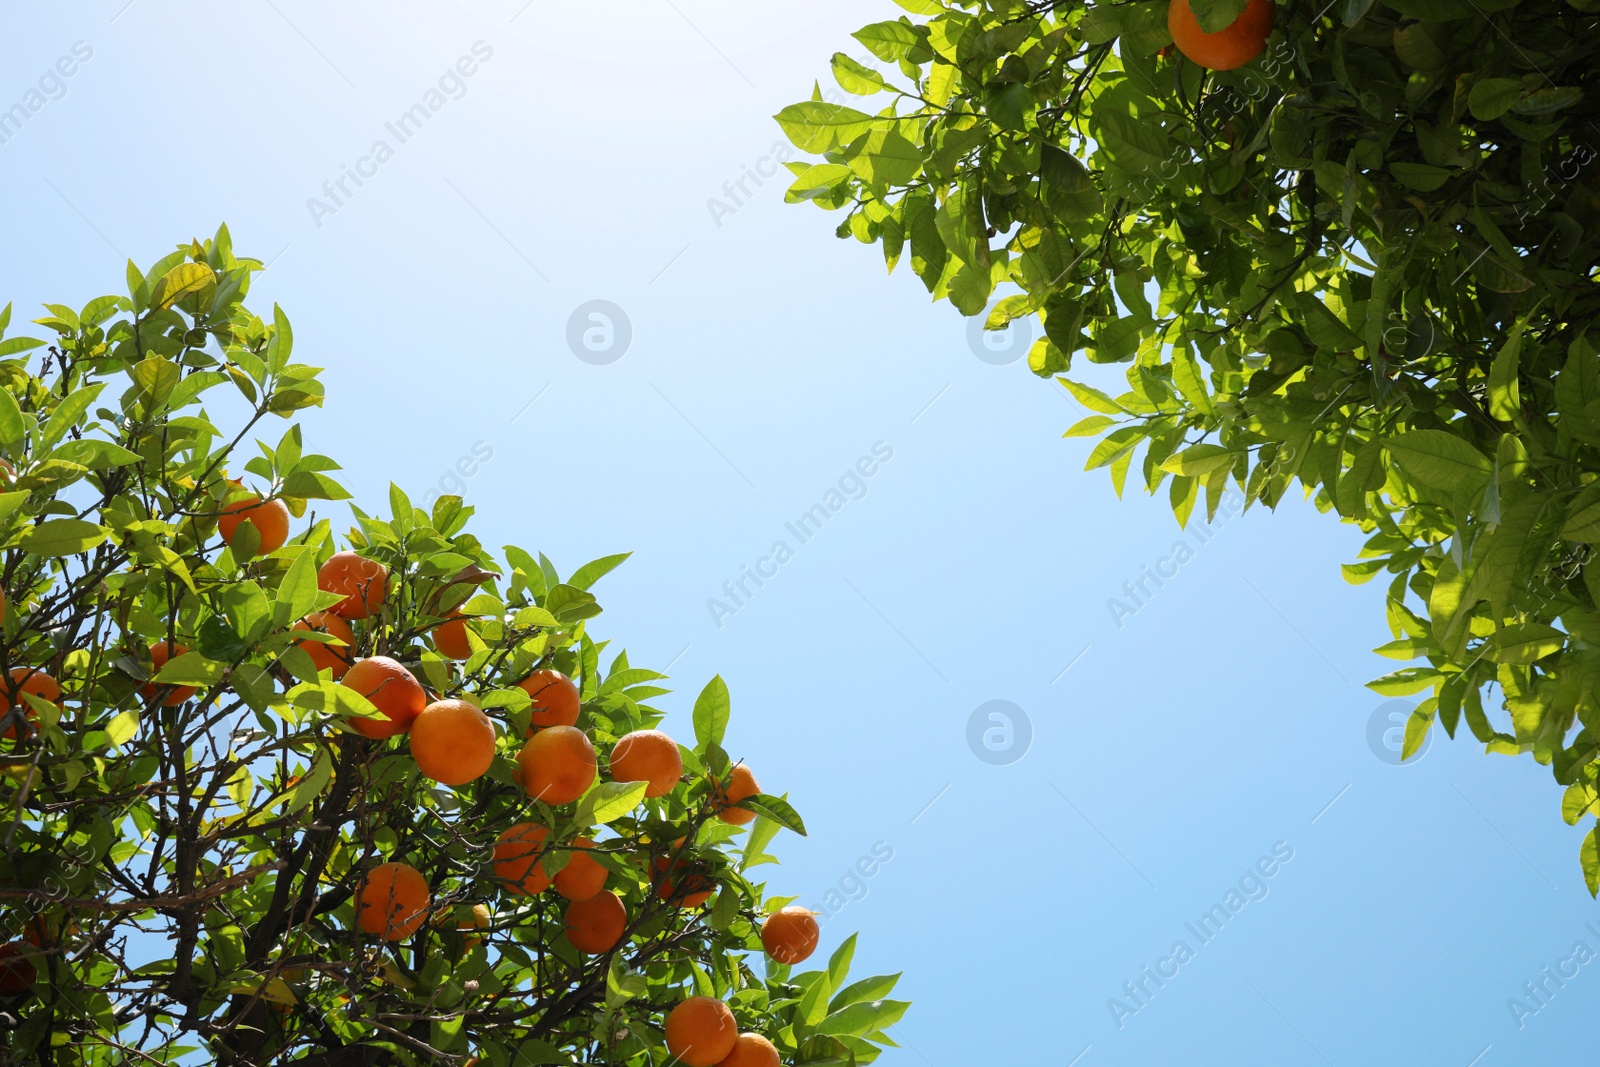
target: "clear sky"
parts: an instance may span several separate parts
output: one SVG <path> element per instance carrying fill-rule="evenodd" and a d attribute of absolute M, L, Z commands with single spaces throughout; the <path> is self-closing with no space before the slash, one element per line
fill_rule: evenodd
<path fill-rule="evenodd" d="M 0 21 L 0 106 L 40 104 L 0 147 L 0 301 L 73 303 L 120 289 L 126 257 L 146 266 L 178 242 L 229 222 L 239 251 L 273 261 L 252 294 L 258 311 L 279 300 L 294 321 L 297 359 L 327 367 L 328 405 L 305 418 L 309 446 L 340 459 L 359 501 L 380 508 L 390 479 L 419 499 L 460 482 L 485 542 L 542 549 L 566 572 L 603 553 L 637 553 L 595 590 L 608 609 L 596 630 L 677 680 L 666 728 L 687 735 L 692 694 L 720 671 L 735 698 L 729 748 L 804 813 L 813 836 L 781 839 L 772 889 L 828 910 L 823 950 L 860 928 L 859 973 L 904 970 L 900 993 L 916 1001 L 883 1064 L 940 1067 L 995 1061 L 1067 1065 L 1549 1064 L 1591 1048 L 1600 964 L 1578 965 L 1575 943 L 1600 954 L 1600 928 L 1548 770 L 1439 736 L 1414 767 L 1384 760 L 1385 702 L 1361 684 L 1396 665 L 1368 651 L 1386 640 L 1378 588 L 1340 580 L 1360 538 L 1299 501 L 1229 519 L 1184 550 L 1163 501 L 1116 499 L 1104 474 L 1081 472 L 1088 445 L 1059 435 L 1084 412 L 1003 354 L 977 358 L 959 317 L 904 273 L 885 278 L 879 251 L 831 236 L 839 217 L 785 204 L 773 168 L 779 107 L 802 98 L 860 24 L 900 13 L 888 0 L 826 0 L 783 7 L 698 1 L 384 3 L 98 1 L 7 7 Z M 1176 573 L 1133 604 L 1121 591 L 1149 569 Z M 995 699 L 1014 704 L 1008 753 L 1004 723 L 974 713 Z M 574 314 L 597 299 L 627 316 L 589 319 Z M 827 514 L 797 535 L 788 528 L 818 503 Z M 1551 994 L 1540 1008 L 1523 986 L 1543 979 Z M 1192 931 L 1217 904 L 1228 922 Z"/>

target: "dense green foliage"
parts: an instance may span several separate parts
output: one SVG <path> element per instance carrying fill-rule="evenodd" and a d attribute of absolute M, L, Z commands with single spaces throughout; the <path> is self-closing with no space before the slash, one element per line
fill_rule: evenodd
<path fill-rule="evenodd" d="M 1133 468 L 1187 520 L 1203 489 L 1212 512 L 1231 481 L 1253 502 L 1274 507 L 1297 479 L 1319 507 L 1371 534 L 1351 581 L 1388 574 L 1389 657 L 1425 661 L 1372 683 L 1381 694 L 1427 693 L 1406 730 L 1408 755 L 1438 720 L 1453 736 L 1462 720 L 1490 752 L 1531 753 L 1567 788 L 1560 808 L 1569 824 L 1600 812 L 1600 561 L 1600 400 L 1597 155 L 1600 144 L 1600 3 L 1595 0 L 1296 0 L 1281 4 L 1264 54 L 1232 73 L 1208 72 L 1176 52 L 1167 28 L 1167 0 L 1120 3 L 898 0 L 914 16 L 867 26 L 854 36 L 881 64 L 833 57 L 841 89 L 879 102 L 875 113 L 814 97 L 776 116 L 796 146 L 823 159 L 797 166 L 789 197 L 849 213 L 838 233 L 881 246 L 891 268 L 903 257 L 932 293 L 993 328 L 1036 314 L 1045 332 L 1028 357 L 1035 374 L 1056 378 L 1095 413 L 1068 432 L 1098 437 L 1088 466 L 1108 468 L 1118 492 Z M 1068 378 L 1075 359 L 1126 366 L 1127 390 L 1115 396 Z M 1228 25 L 1245 0 L 1192 0 L 1203 26 Z M 1591 893 L 1600 887 L 1600 830 L 1589 831 L 1581 859 Z"/>
<path fill-rule="evenodd" d="M 779 828 L 805 829 L 783 798 L 759 794 L 741 803 L 759 816 L 746 828 L 716 818 L 732 769 L 721 743 L 730 712 L 726 685 L 713 678 L 694 706 L 695 745 L 680 747 L 685 774 L 665 795 L 645 800 L 645 783 L 609 781 L 607 758 L 618 735 L 658 723 L 663 674 L 635 667 L 588 632 L 600 610 L 589 587 L 623 560 L 607 556 L 562 579 L 544 556 L 508 546 L 497 559 L 465 529 L 473 510 L 449 495 L 425 513 L 392 488 L 388 519 L 361 513 L 342 537 L 310 508 L 346 497 L 329 458 L 303 450 L 299 425 L 238 453 L 258 426 L 323 401 L 316 368 L 291 362 L 292 330 L 280 310 L 265 322 L 242 306 L 258 261 L 234 257 L 226 229 L 127 276 L 128 294 L 47 309 L 50 338 L 0 340 L 0 450 L 14 471 L 0 496 L 4 620 L 0 667 L 8 698 L 0 743 L 0 930 L 0 1063 L 75 1065 L 215 1062 L 233 1064 L 665 1064 L 662 1015 L 692 992 L 725 998 L 743 1028 L 768 1035 L 789 1063 L 868 1064 L 907 1005 L 888 999 L 895 975 L 848 982 L 853 936 L 818 970 L 750 969 L 762 915 L 788 902 L 754 879 Z M 421 776 L 405 735 L 373 741 L 351 729 L 375 707 L 313 664 L 294 622 L 342 598 L 319 588 L 318 566 L 342 543 L 389 568 L 382 607 L 354 625 L 355 653 L 401 660 L 436 697 L 467 697 L 496 719 L 500 739 L 487 775 L 452 789 Z M 549 828 L 542 867 L 559 872 L 584 834 L 627 910 L 626 933 L 612 951 L 581 955 L 562 932 L 565 901 L 552 892 L 513 896 L 489 862 L 497 835 L 519 820 Z M 580 684 L 583 728 L 599 754 L 599 780 L 577 801 L 556 807 L 527 797 L 514 756 L 530 726 L 530 695 L 514 683 L 540 668 L 559 668 Z M 352 895 L 361 874 L 383 860 L 405 860 L 425 875 L 434 919 L 403 940 L 385 942 L 358 932 Z M 248 523 L 228 547 L 217 534 L 220 508 L 237 494 L 229 474 L 251 478 L 260 496 L 285 500 L 296 520 L 287 543 L 269 553 Z M 430 635 L 456 609 L 468 616 L 469 655 L 444 657 Z M 30 668 L 60 681 L 59 701 L 18 691 Z M 679 886 L 706 889 L 705 904 L 671 906 L 663 868 Z M 150 646 L 166 639 L 189 647 L 155 671 Z"/>

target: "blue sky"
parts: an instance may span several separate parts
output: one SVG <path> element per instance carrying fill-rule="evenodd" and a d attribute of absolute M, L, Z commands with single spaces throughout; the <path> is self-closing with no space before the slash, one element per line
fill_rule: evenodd
<path fill-rule="evenodd" d="M 127 256 L 142 264 L 228 220 L 240 251 L 273 261 L 252 295 L 259 310 L 279 300 L 295 323 L 297 358 L 326 367 L 330 401 L 305 419 L 309 446 L 339 458 L 358 500 L 379 507 L 390 479 L 419 499 L 461 480 L 485 542 L 542 549 L 565 571 L 611 551 L 637 555 L 599 585 L 602 633 L 677 680 L 667 728 L 687 735 L 692 694 L 720 671 L 735 698 L 729 748 L 805 814 L 812 837 L 781 839 L 772 890 L 838 911 L 825 922 L 824 950 L 858 928 L 860 973 L 904 970 L 900 992 L 916 1002 L 884 1064 L 950 1067 L 990 1058 L 1057 1064 L 1545 1064 L 1580 1047 L 1600 996 L 1600 965 L 1584 966 L 1519 1027 L 1506 1003 L 1600 929 L 1548 771 L 1439 736 L 1416 765 L 1392 766 L 1369 745 L 1369 723 L 1386 702 L 1360 684 L 1394 666 L 1369 651 L 1386 639 L 1378 586 L 1351 588 L 1338 575 L 1360 538 L 1300 502 L 1228 519 L 1186 549 L 1162 501 L 1115 497 L 1104 474 L 1081 472 L 1088 445 L 1059 435 L 1083 413 L 1061 390 L 969 347 L 965 322 L 904 273 L 885 279 L 879 251 L 831 236 L 838 217 L 782 203 L 782 178 L 755 181 L 783 146 L 771 114 L 807 93 L 861 23 L 898 14 L 892 4 L 822 0 L 783 11 L 699 0 L 639 0 L 620 6 L 400 3 L 369 9 L 283 0 L 229 4 L 100 1 L 9 10 L 0 39 L 0 107 L 41 87 L 39 109 L 0 146 L 0 301 L 81 303 L 119 288 Z M 1022 709 L 1032 741 L 1015 763 L 984 761 L 969 747 L 969 719 L 994 699 Z M 579 359 L 566 340 L 575 311 L 597 299 L 623 309 L 632 338 L 619 359 Z M 1177 574 L 1117 621 L 1106 602 L 1158 565 Z M 786 528 L 837 488 L 841 506 L 803 543 Z M 728 613 L 707 606 L 748 567 L 770 574 Z M 1239 908 L 1209 941 L 1189 929 L 1235 888 Z M 403 140 L 387 128 L 433 93 L 439 107 Z"/>

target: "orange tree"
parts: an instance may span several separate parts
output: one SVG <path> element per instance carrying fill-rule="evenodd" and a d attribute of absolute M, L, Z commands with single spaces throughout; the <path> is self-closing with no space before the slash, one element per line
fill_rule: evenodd
<path fill-rule="evenodd" d="M 930 292 L 992 329 L 1037 322 L 1029 368 L 1069 390 L 1091 413 L 1067 433 L 1097 438 L 1087 465 L 1167 496 L 1180 522 L 1234 490 L 1270 509 L 1294 489 L 1369 536 L 1347 579 L 1385 578 L 1389 637 L 1379 653 L 1409 664 L 1370 684 L 1386 696 L 1420 695 L 1405 732 L 1403 756 L 1417 752 L 1436 723 L 1502 754 L 1527 754 L 1552 771 L 1565 821 L 1588 829 L 1578 855 L 1590 893 L 1600 892 L 1600 405 L 1600 0 L 896 0 L 909 13 L 855 33 L 872 62 L 834 55 L 833 77 L 862 107 L 814 95 L 776 116 L 790 139 L 815 159 L 797 163 L 788 198 L 847 214 L 837 233 L 880 247 L 891 269 L 903 260 Z"/>
<path fill-rule="evenodd" d="M 52 339 L 0 339 L 4 628 L 0 667 L 7 694 L 0 746 L 5 824 L 0 841 L 0 1062 L 62 1064 L 209 1062 L 244 1064 L 870 1063 L 907 1005 L 887 999 L 894 975 L 847 983 L 853 937 L 820 970 L 793 971 L 816 947 L 814 919 L 751 878 L 780 827 L 804 834 L 801 818 L 722 749 L 729 693 L 715 677 L 694 702 L 692 748 L 654 731 L 663 674 L 634 666 L 588 633 L 600 609 L 588 588 L 624 557 L 598 559 L 563 580 L 546 557 L 508 546 L 497 560 L 465 529 L 473 509 L 446 495 L 427 514 L 392 488 L 386 519 L 360 512 L 341 539 L 314 502 L 345 499 L 331 459 L 305 450 L 297 424 L 245 457 L 237 449 L 262 424 L 323 401 L 317 368 L 291 362 L 292 330 L 280 309 L 266 322 L 242 305 L 258 261 L 234 257 L 226 230 L 180 247 L 145 273 L 128 265 L 128 294 L 47 309 Z M 212 420 L 224 410 L 243 413 L 227 432 Z"/>

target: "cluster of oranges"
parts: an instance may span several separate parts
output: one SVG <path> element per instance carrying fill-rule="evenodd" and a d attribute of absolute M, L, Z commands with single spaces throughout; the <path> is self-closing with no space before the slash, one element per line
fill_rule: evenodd
<path fill-rule="evenodd" d="M 734 1015 L 726 1003 L 714 997 L 692 996 L 676 1005 L 665 1020 L 665 1044 L 675 1060 L 689 1067 L 777 1067 L 780 1061 L 776 1048 L 763 1036 L 753 1033 L 740 1033 Z M 816 948 L 820 930 L 813 914 L 804 908 L 789 906 L 770 914 L 763 923 L 760 935 L 765 952 L 779 963 L 796 964 L 808 958 Z"/>
<path fill-rule="evenodd" d="M 294 623 L 294 630 L 319 634 L 296 642 L 319 671 L 366 698 L 379 714 L 349 720 L 357 733 L 380 740 L 407 734 L 412 757 L 421 773 L 446 786 L 474 782 L 491 768 L 497 745 L 496 725 L 477 705 L 462 699 L 430 700 L 422 684 L 403 664 L 387 656 L 354 657 L 356 637 L 350 624 L 379 612 L 388 594 L 388 571 L 382 564 L 352 551 L 340 551 L 318 569 L 318 587 L 342 599 Z M 610 871 L 591 856 L 597 842 L 580 836 L 563 845 L 570 858 L 551 875 L 542 864 L 551 830 L 536 822 L 518 822 L 500 833 L 493 848 L 493 874 L 510 895 L 533 896 L 553 887 L 567 902 L 564 933 L 575 950 L 595 956 L 609 952 L 623 940 L 630 919 L 621 895 L 606 888 Z M 519 783 L 530 798 L 555 806 L 572 803 L 594 786 L 599 775 L 598 757 L 587 735 L 577 727 L 582 697 L 575 683 L 560 671 L 541 668 L 516 684 L 530 696 L 530 726 L 517 758 Z M 715 997 L 693 996 L 676 1005 L 664 1023 L 668 1050 L 687 1067 L 778 1067 L 776 1047 L 759 1033 L 740 1033 L 731 1009 Z M 390 860 L 365 872 L 354 894 L 356 925 L 363 933 L 391 941 L 409 939 L 429 920 L 433 896 L 425 875 L 407 863 Z M 675 740 L 659 730 L 638 730 L 617 739 L 608 760 L 613 782 L 644 782 L 646 798 L 664 797 L 680 782 L 684 766 Z M 282 501 L 249 496 L 230 503 L 219 516 L 219 531 L 232 546 L 245 523 L 255 528 L 257 554 L 274 552 L 288 540 L 289 514 Z M 678 908 L 698 908 L 710 898 L 713 883 L 689 860 L 681 838 L 652 860 L 651 879 L 659 899 Z M 820 931 L 811 911 L 791 905 L 768 915 L 759 932 L 765 952 L 781 964 L 796 964 L 808 958 L 817 946 Z M 756 814 L 738 803 L 762 791 L 749 767 L 741 763 L 712 788 L 716 817 L 733 825 L 748 824 Z M 0 996 L 23 992 L 36 977 L 27 959 L 16 959 L 20 946 L 0 946 Z M 433 630 L 434 647 L 457 661 L 471 657 L 466 618 L 456 613 Z M 45 671 L 23 667 L 11 671 L 13 689 L 59 703 L 61 688 Z M 140 695 L 174 707 L 195 696 L 195 686 L 143 684 Z M 478 903 L 457 923 L 471 945 L 492 925 L 488 907 Z M 155 670 L 189 650 L 176 641 L 159 641 L 148 649 Z M 449 922 L 452 908 L 432 913 L 433 926 Z"/>

